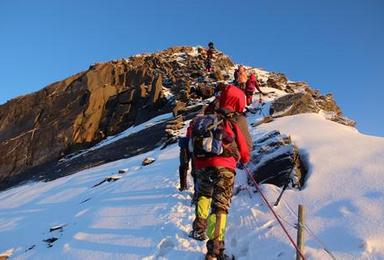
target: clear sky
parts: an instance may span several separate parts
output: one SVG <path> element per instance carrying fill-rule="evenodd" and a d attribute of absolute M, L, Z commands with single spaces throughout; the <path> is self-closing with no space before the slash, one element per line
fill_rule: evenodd
<path fill-rule="evenodd" d="M 36 0 L 32 1 L 10 0 L 0 0 L 0 104 L 11 98 L 38 90 L 49 84 L 87 69 L 91 63 L 127 57 L 137 53 L 154 52 L 176 45 L 205 45 L 210 41 L 215 42 L 216 47 L 230 56 L 234 62 L 285 73 L 290 80 L 307 81 L 314 89 L 320 89 L 321 93 L 332 93 L 345 115 L 358 121 L 357 128 L 363 133 L 384 137 L 384 117 L 382 113 L 384 100 L 384 0 L 262 0 L 236 1 L 222 0 L 218 1 L 206 0 L 193 1 L 171 0 L 142 0 L 138 1 L 118 0 Z"/>

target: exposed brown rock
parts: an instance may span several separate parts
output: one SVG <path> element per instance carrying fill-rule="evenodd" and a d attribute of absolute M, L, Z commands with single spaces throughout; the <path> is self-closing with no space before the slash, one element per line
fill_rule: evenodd
<path fill-rule="evenodd" d="M 203 97 L 203 99 L 206 99 L 212 97 L 214 94 L 214 87 L 211 85 L 203 84 L 199 84 L 196 89 L 196 91 L 195 93 L 199 96 Z"/>
<path fill-rule="evenodd" d="M 16 98 L 0 106 L 0 175 L 0 183 L 38 166 L 55 161 L 67 154 L 92 145 L 100 141 L 107 136 L 117 134 L 130 126 L 142 123 L 155 116 L 172 111 L 179 97 L 186 103 L 190 101 L 190 82 L 195 85 L 205 77 L 208 78 L 204 71 L 204 61 L 200 55 L 196 55 L 192 47 L 173 47 L 161 52 L 135 56 L 125 59 L 91 65 L 88 70 L 51 85 L 35 93 Z M 218 52 L 214 62 L 215 69 L 224 70 L 233 65 L 228 57 Z M 162 89 L 167 88 L 177 99 L 166 99 Z M 177 89 L 175 82 L 183 82 L 183 89 Z"/>
<path fill-rule="evenodd" d="M 148 157 L 144 159 L 142 163 L 143 166 L 146 166 L 153 163 L 154 161 L 155 163 L 155 159 L 151 157 Z"/>
<path fill-rule="evenodd" d="M 186 106 L 186 103 L 182 102 L 176 102 L 176 104 L 173 109 L 172 111 L 174 116 L 176 116 L 180 114 Z"/>
<path fill-rule="evenodd" d="M 151 94 L 151 98 L 152 104 L 156 104 L 158 101 L 159 100 L 162 89 L 162 82 L 163 80 L 161 75 L 159 75 L 152 83 Z"/>
<path fill-rule="evenodd" d="M 275 100 L 272 104 L 270 110 L 270 114 L 274 117 L 279 117 L 293 115 L 303 113 L 317 113 L 321 110 L 323 111 L 327 119 L 349 126 L 355 126 L 356 122 L 343 116 L 341 111 L 334 100 L 332 94 L 327 94 L 326 96 L 322 96 L 318 94 L 307 91 L 306 93 L 299 93 L 289 94 Z"/>
<path fill-rule="evenodd" d="M 273 88 L 279 89 L 281 90 L 285 90 L 287 85 L 288 80 L 287 79 L 285 75 L 281 73 L 270 73 L 270 76 L 267 81 L 267 86 Z"/>
<path fill-rule="evenodd" d="M 285 116 L 298 114 L 303 113 L 312 113 L 310 112 L 317 113 L 320 109 L 316 105 L 315 101 L 310 95 L 302 93 L 296 93 L 294 94 L 289 94 L 277 99 L 273 103 L 270 109 L 270 114 L 275 117 L 280 116 Z"/>
<path fill-rule="evenodd" d="M 337 105 L 334 99 L 333 100 L 333 95 L 329 93 L 324 96 L 320 96 L 316 99 L 316 103 L 322 110 L 326 111 L 330 111 L 334 112 L 338 115 L 341 115 L 342 113 L 340 109 Z"/>

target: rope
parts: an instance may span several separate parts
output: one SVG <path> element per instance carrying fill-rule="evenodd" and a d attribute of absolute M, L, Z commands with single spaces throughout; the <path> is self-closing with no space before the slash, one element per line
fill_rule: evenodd
<path fill-rule="evenodd" d="M 261 190 L 259 186 L 254 178 L 246 166 L 244 166 L 245 171 L 246 171 L 250 178 L 253 182 L 254 183 L 257 190 L 262 197 L 265 203 L 273 214 L 276 219 L 282 228 L 284 232 L 287 236 L 293 246 L 302 259 L 305 260 L 305 258 L 303 254 L 298 247 L 292 238 L 289 234 L 287 230 L 276 213 L 273 209 L 264 195 Z"/>

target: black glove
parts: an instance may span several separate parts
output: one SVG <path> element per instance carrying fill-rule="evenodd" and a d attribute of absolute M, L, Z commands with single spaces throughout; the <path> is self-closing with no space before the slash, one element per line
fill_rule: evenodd
<path fill-rule="evenodd" d="M 237 164 L 237 168 L 242 170 L 246 167 L 245 166 L 242 162 L 238 162 Z"/>

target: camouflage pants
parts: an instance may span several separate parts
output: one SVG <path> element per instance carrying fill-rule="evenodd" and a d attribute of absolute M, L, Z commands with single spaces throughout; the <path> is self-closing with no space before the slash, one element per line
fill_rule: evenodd
<path fill-rule="evenodd" d="M 233 193 L 233 189 L 235 176 L 235 171 L 224 167 L 208 167 L 200 170 L 196 172 L 197 182 L 199 189 L 199 197 L 203 196 L 212 199 L 211 206 L 211 210 L 213 214 L 218 212 L 228 214 Z"/>
<path fill-rule="evenodd" d="M 235 176 L 235 171 L 224 167 L 207 167 L 196 172 L 197 181 L 199 189 L 198 192 L 198 199 L 196 207 L 196 217 L 193 225 L 193 229 L 199 232 L 206 232 L 209 239 L 207 242 L 207 250 L 209 255 L 214 256 L 218 256 L 224 249 L 224 242 L 227 218 L 227 216 L 230 206 L 233 191 Z"/>

